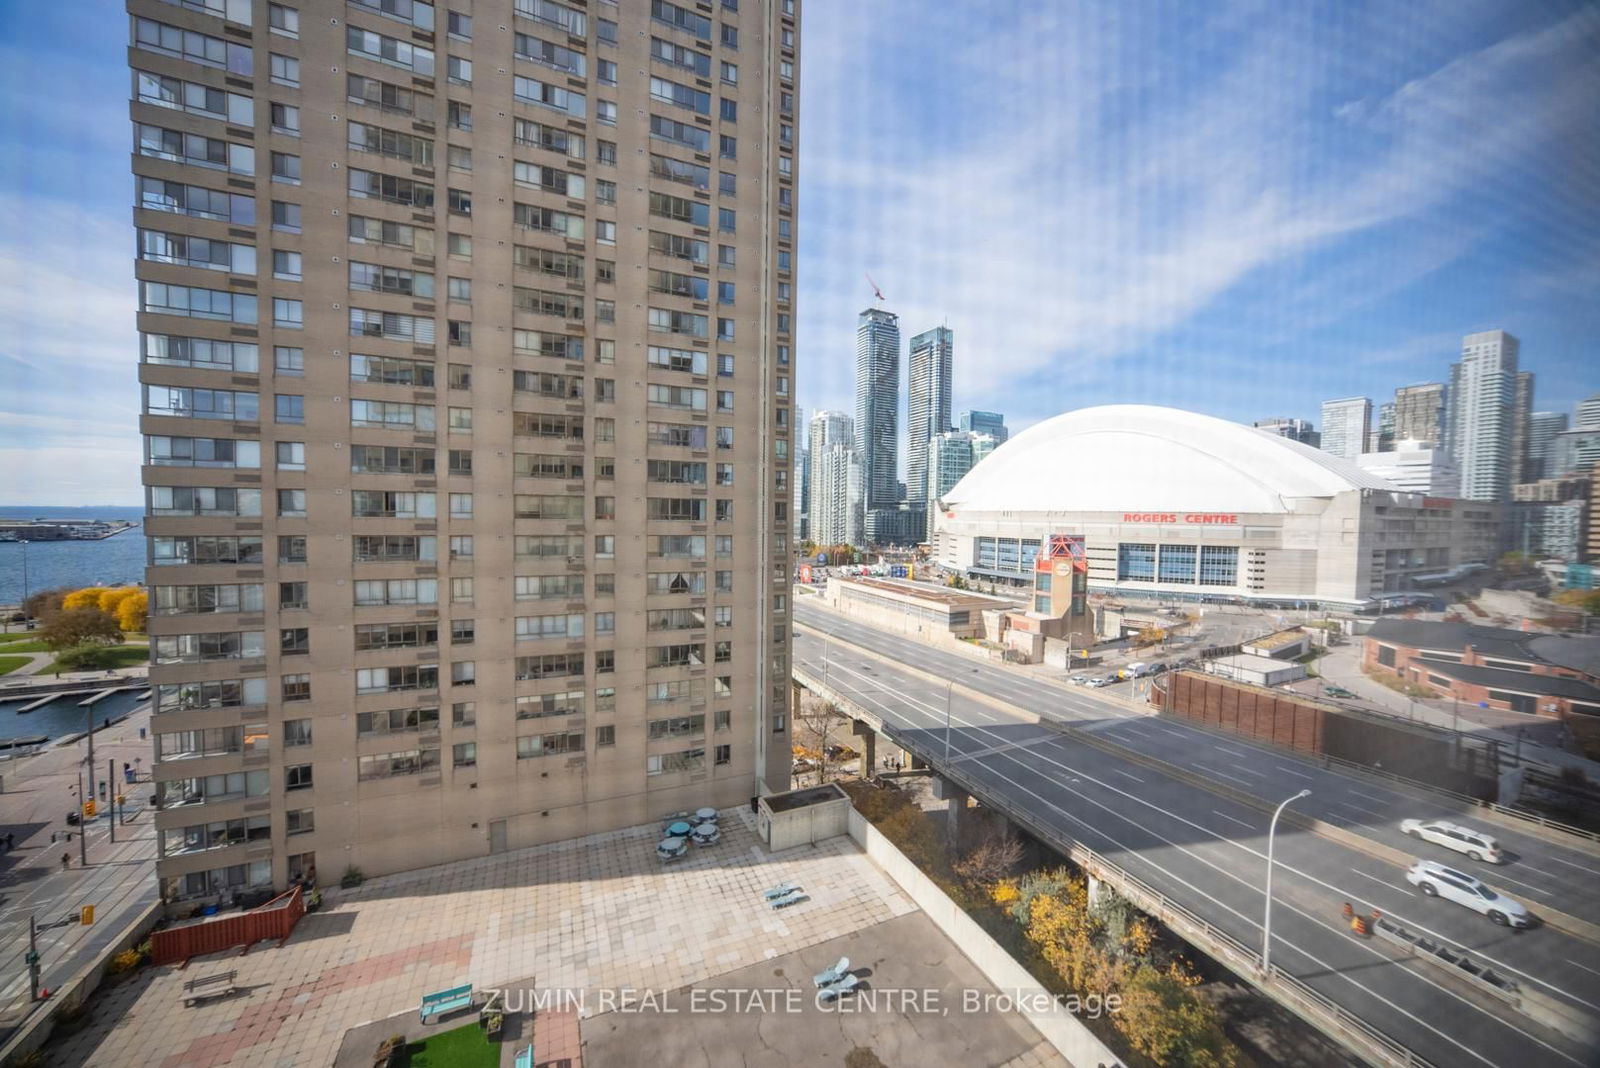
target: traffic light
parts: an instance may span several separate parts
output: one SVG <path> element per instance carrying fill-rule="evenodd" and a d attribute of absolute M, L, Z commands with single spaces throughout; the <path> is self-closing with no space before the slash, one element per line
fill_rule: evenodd
<path fill-rule="evenodd" d="M 86 819 L 94 819 L 97 813 L 97 802 L 92 798 L 84 801 L 83 806 L 83 817 Z"/>

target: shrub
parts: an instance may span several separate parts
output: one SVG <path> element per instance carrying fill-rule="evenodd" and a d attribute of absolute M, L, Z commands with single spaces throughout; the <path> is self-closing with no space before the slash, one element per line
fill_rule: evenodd
<path fill-rule="evenodd" d="M 341 878 L 341 886 L 344 888 L 354 888 L 360 886 L 364 881 L 364 875 L 359 868 L 352 865 L 346 869 Z"/>

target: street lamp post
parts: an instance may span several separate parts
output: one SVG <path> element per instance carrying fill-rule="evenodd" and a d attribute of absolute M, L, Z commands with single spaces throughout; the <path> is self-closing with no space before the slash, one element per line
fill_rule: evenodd
<path fill-rule="evenodd" d="M 953 689 L 957 679 L 952 677 L 947 688 L 946 714 L 944 754 L 945 762 L 948 767 L 950 759 L 952 722 L 952 707 Z M 973 668 L 970 673 L 977 674 L 979 669 Z"/>
<path fill-rule="evenodd" d="M 1264 977 L 1270 976 L 1270 954 L 1272 890 L 1272 882 L 1274 863 L 1275 830 L 1278 819 L 1285 807 L 1295 801 L 1309 796 L 1310 790 L 1303 789 L 1298 793 L 1286 799 L 1277 806 L 1269 825 L 1269 839 L 1265 896 L 1265 908 L 1263 926 L 1263 945 L 1261 959 L 1261 972 Z"/>

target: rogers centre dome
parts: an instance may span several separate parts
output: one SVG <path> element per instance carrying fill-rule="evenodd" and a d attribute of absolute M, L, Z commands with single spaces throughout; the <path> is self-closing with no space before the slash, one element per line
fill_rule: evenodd
<path fill-rule="evenodd" d="M 1473 528 L 1465 504 L 1492 511 L 1495 506 L 1427 498 L 1401 489 L 1353 463 L 1275 434 L 1194 412 L 1146 405 L 1110 405 L 1070 411 L 1037 424 L 995 450 L 941 497 L 932 515 L 933 555 L 942 566 L 980 580 L 1028 585 L 1040 543 L 1053 533 L 1085 537 L 1091 590 L 1183 600 L 1209 599 L 1355 606 L 1412 588 L 1412 579 L 1468 562 L 1485 562 L 1495 553 L 1498 516 L 1486 516 Z"/>

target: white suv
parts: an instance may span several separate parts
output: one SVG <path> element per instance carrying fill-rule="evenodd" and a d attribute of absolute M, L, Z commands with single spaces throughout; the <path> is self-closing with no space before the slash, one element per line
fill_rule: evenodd
<path fill-rule="evenodd" d="M 1406 874 L 1406 880 L 1430 897 L 1439 896 L 1484 914 L 1496 924 L 1520 928 L 1530 926 L 1533 919 L 1524 905 L 1497 892 L 1476 878 L 1436 862 L 1417 859 Z"/>
<path fill-rule="evenodd" d="M 1503 854 L 1496 840 L 1488 834 L 1471 828 L 1441 820 L 1426 820 L 1408 819 L 1401 822 L 1400 829 L 1408 835 L 1464 853 L 1472 860 L 1498 864 L 1503 863 Z"/>

